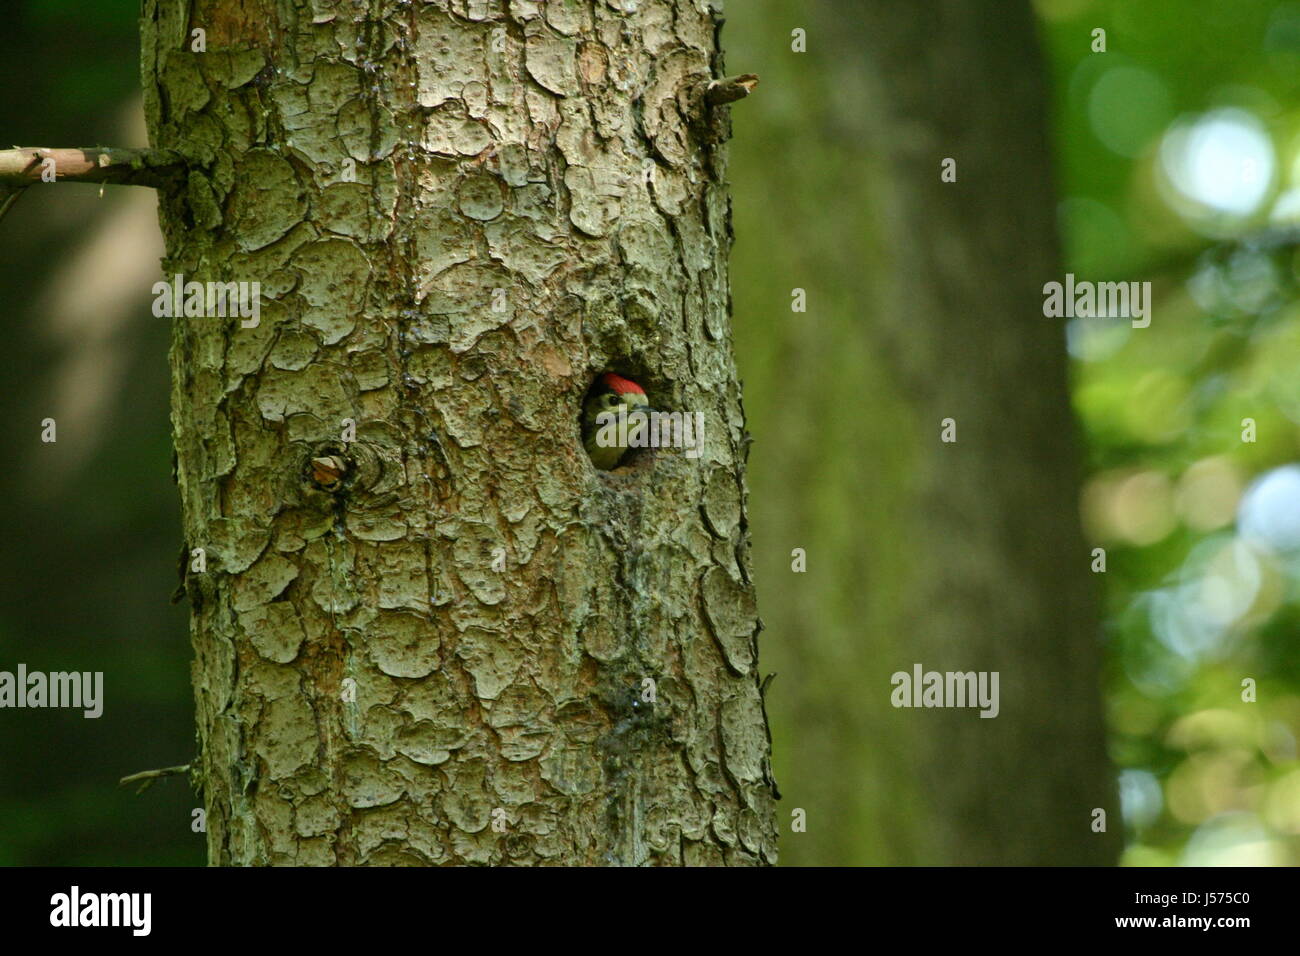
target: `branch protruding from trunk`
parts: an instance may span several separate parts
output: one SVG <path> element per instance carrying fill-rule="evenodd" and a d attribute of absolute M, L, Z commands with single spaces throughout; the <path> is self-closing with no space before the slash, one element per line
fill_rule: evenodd
<path fill-rule="evenodd" d="M 119 786 L 135 783 L 139 783 L 140 787 L 136 790 L 137 794 L 143 793 L 151 785 L 161 779 L 171 776 L 187 774 L 191 772 L 192 764 L 186 764 L 171 767 L 145 771 L 123 777 L 119 782 Z"/>
<path fill-rule="evenodd" d="M 50 168 L 47 160 L 53 160 L 52 172 L 56 181 L 135 185 L 157 188 L 184 171 L 184 164 L 179 154 L 165 150 L 118 148 L 56 148 L 31 147 L 0 150 L 0 186 L 26 187 L 43 181 L 43 172 Z"/>
<path fill-rule="evenodd" d="M 705 99 L 710 106 L 717 106 L 727 104 L 747 97 L 759 83 L 759 75 L 747 73 L 730 77 L 712 80 L 706 88 Z"/>

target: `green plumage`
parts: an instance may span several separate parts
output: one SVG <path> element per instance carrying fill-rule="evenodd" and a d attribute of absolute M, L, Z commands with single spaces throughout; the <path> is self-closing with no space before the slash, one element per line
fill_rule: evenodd
<path fill-rule="evenodd" d="M 649 426 L 649 414 L 631 416 L 627 421 L 626 441 L 620 445 L 617 426 L 620 409 L 625 415 L 639 409 L 649 413 L 648 402 L 644 394 L 628 391 L 621 394 L 609 389 L 600 389 L 591 394 L 584 406 L 582 424 L 584 446 L 596 467 L 603 470 L 612 470 L 623 461 L 631 446 L 635 446 L 643 430 Z"/>

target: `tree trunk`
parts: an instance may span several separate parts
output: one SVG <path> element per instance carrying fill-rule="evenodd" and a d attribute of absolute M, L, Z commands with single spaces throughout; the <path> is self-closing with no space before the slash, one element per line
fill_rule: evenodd
<path fill-rule="evenodd" d="M 716 14 L 693 0 L 378 2 L 146 1 L 142 22 L 147 110 L 153 146 L 178 150 L 192 165 L 186 184 L 160 193 L 168 278 L 262 283 L 260 324 L 218 317 L 172 319 L 172 413 L 185 527 L 198 725 L 210 861 L 215 864 L 743 864 L 775 861 L 775 833 L 745 516 L 745 431 L 728 325 L 729 203 L 724 183 L 726 114 L 705 105 L 702 85 L 720 73 Z M 579 442 L 579 406 L 595 375 L 609 368 L 641 382 L 656 407 L 704 413 L 705 450 L 698 460 L 665 448 L 616 473 L 596 472 Z"/>
<path fill-rule="evenodd" d="M 1042 283 L 1061 279 L 1045 76 L 1028 2 L 948 0 L 918 5 L 888 0 L 845 0 L 821 5 L 765 0 L 734 25 L 733 48 L 772 45 L 771 59 L 752 53 L 767 85 L 800 106 L 745 127 L 735 174 L 741 235 L 771 237 L 738 255 L 737 327 L 759 440 L 754 447 L 758 576 L 770 596 L 764 614 L 772 639 L 774 754 L 786 804 L 807 810 L 807 831 L 782 839 L 785 861 L 845 864 L 1103 864 L 1117 861 L 1122 828 L 1101 713 L 1101 633 L 1090 556 L 1078 523 L 1080 472 L 1062 323 L 1042 316 Z M 983 720 L 971 709 L 895 709 L 890 676 L 920 663 L 927 671 L 999 671 L 1001 713 Z M 754 35 L 752 24 L 767 19 L 808 30 L 807 54 L 791 54 L 788 36 Z M 808 313 L 789 312 L 790 288 L 806 289 Z M 790 550 L 807 549 L 807 573 L 791 573 Z M 750 334 L 782 314 L 785 321 L 770 338 Z M 940 441 L 944 418 L 956 420 L 956 443 Z M 1093 832 L 1095 808 L 1107 811 L 1107 832 Z M 944 159 L 956 160 L 956 182 L 942 181 Z"/>
<path fill-rule="evenodd" d="M 881 342 L 897 360 L 899 379 L 914 397 L 923 454 L 908 521 L 932 562 L 920 569 L 905 607 L 920 662 L 941 671 L 998 671 L 1002 712 L 992 720 L 961 711 L 909 712 L 927 727 L 918 754 L 919 780 L 934 814 L 925 853 L 958 864 L 1042 865 L 1115 863 L 1122 828 L 1101 713 L 1101 630 L 1089 554 L 1079 523 L 1081 468 L 1070 402 L 1064 328 L 1042 314 L 1042 285 L 1063 277 L 1058 241 L 1045 74 L 1037 53 L 1034 19 L 1028 3 L 944 0 L 931 23 L 900 17 L 885 0 L 872 0 L 860 36 L 880 69 L 873 77 L 867 130 L 886 156 L 880 194 L 894 280 L 880 287 Z M 940 443 L 940 421 L 957 421 L 957 443 Z M 941 181 L 941 162 L 957 159 L 957 182 Z M 1096 809 L 1107 812 L 1107 832 L 1093 831 Z M 899 55 L 903 50 L 927 49 L 929 56 Z"/>

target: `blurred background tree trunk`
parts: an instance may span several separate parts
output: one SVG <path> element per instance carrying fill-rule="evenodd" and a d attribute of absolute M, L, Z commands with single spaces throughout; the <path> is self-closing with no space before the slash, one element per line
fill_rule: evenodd
<path fill-rule="evenodd" d="M 734 11 L 727 30 L 734 57 L 763 65 L 765 123 L 740 127 L 734 182 L 737 198 L 736 329 L 757 438 L 753 462 L 759 573 L 771 651 L 764 664 L 780 674 L 769 697 L 785 833 L 793 806 L 808 813 L 807 832 L 783 837 L 783 859 L 790 863 L 1105 864 L 1117 861 L 1121 826 L 1101 714 L 1099 613 L 1077 511 L 1081 478 L 1062 323 L 1042 316 L 1042 283 L 1061 278 L 1044 72 L 1028 2 L 953 0 L 922 4 L 848 0 L 816 5 L 764 0 Z M 919 664 L 937 671 L 999 671 L 1002 712 L 981 720 L 974 710 L 894 709 L 889 676 Z M 792 573 L 790 550 L 807 549 L 807 573 Z M 790 311 L 793 288 L 806 289 L 807 313 Z M 939 441 L 944 418 L 956 420 L 956 444 Z M 1092 832 L 1093 808 L 1107 811 L 1108 833 Z M 794 29 L 807 31 L 807 53 L 790 50 Z M 956 160 L 956 183 L 940 180 L 944 159 Z"/>
<path fill-rule="evenodd" d="M 340 4 L 338 13 L 215 0 L 180 6 L 149 1 L 143 18 L 147 113 L 152 140 L 194 160 L 186 189 L 160 196 L 168 277 L 262 283 L 261 324 L 209 318 L 173 319 L 172 408 L 187 549 L 206 549 L 208 569 L 188 575 L 210 861 L 219 864 L 749 864 L 776 861 L 767 733 L 759 690 L 744 497 L 744 424 L 728 329 L 729 211 L 724 179 L 725 114 L 706 109 L 700 94 L 719 62 L 714 16 L 691 0 L 626 5 L 461 3 L 388 7 L 381 19 Z M 615 474 L 596 473 L 579 443 L 579 406 L 595 375 L 607 368 L 635 378 L 661 408 L 704 412 L 705 446 L 698 460 L 667 449 Z"/>
<path fill-rule="evenodd" d="M 926 305 L 969 269 L 971 219 L 1025 236 L 990 239 L 989 269 L 1008 270 L 1006 246 L 1018 242 L 1028 269 L 1056 256 L 1040 239 L 1052 216 L 1034 197 L 1042 190 L 1041 101 L 1030 33 L 1020 4 L 901 4 L 897 15 L 922 19 L 915 32 L 872 5 L 734 0 L 724 32 L 732 68 L 762 74 L 760 90 L 737 110 L 739 142 L 731 163 L 739 245 L 732 265 L 739 357 L 758 440 L 750 469 L 765 621 L 762 672 L 781 671 L 770 691 L 786 829 L 796 805 L 811 811 L 808 831 L 784 838 L 781 859 L 795 864 L 959 859 L 954 830 L 989 826 L 985 810 L 939 826 L 934 747 L 954 747 L 954 775 L 972 776 L 939 714 L 889 708 L 888 674 L 933 653 L 934 629 L 917 623 L 931 566 L 937 582 L 961 578 L 957 552 L 984 538 L 955 530 L 936 545 L 912 468 L 937 472 L 936 416 L 959 419 L 959 441 L 939 465 L 962 461 L 966 418 L 942 396 L 998 388 L 1015 435 L 1027 433 L 1025 401 L 1060 393 L 1059 371 L 1028 382 L 993 377 L 1016 342 L 993 325 L 1027 323 L 1019 347 L 1054 351 L 1035 303 L 961 301 L 979 352 L 1003 342 L 986 371 L 962 354 L 946 365 L 920 356 L 937 327 L 959 321 Z M 1181 0 L 1177 5 L 1034 2 L 1052 66 L 1061 212 L 1070 272 L 1100 278 L 1156 279 L 1157 319 L 1141 332 L 1072 322 L 1076 408 L 1090 430 L 1087 530 L 1110 549 L 1106 708 L 1112 758 L 1123 768 L 1129 863 L 1151 865 L 1300 861 L 1295 812 L 1300 685 L 1295 659 L 1297 563 L 1247 544 L 1237 516 L 1281 534 L 1293 501 L 1272 496 L 1300 457 L 1293 352 L 1300 324 L 1285 262 L 1253 246 L 1261 222 L 1291 223 L 1297 179 L 1290 117 L 1300 99 L 1300 53 L 1291 5 L 1273 0 Z M 6 265 L 0 276 L 8 333 L 0 426 L 19 463 L 0 472 L 9 546 L 0 556 L 0 665 L 104 671 L 107 702 L 101 719 L 33 709 L 5 711 L 0 780 L 0 863 L 24 865 L 192 865 L 206 856 L 191 816 L 198 800 L 179 776 L 138 795 L 118 777 L 191 759 L 194 721 L 187 606 L 169 604 L 180 533 L 164 355 L 171 325 L 150 311 L 162 248 L 154 190 L 64 184 L 32 187 L 0 223 Z M 21 92 L 0 106 L 11 144 L 144 146 L 138 19 L 117 0 L 19 0 L 0 35 L 5 62 L 59 65 L 22 73 Z M 233 131 L 297 112 L 271 102 L 307 86 L 280 87 L 286 74 L 254 75 L 238 95 L 199 86 L 178 60 L 176 109 Z M 952 502 L 1010 513 L 1007 535 L 1028 535 L 1044 507 L 1068 521 L 1067 486 L 1011 511 L 1007 491 L 956 469 L 943 480 L 969 483 Z M 335 31 L 344 70 L 355 68 L 357 9 L 323 0 L 297 19 L 299 32 Z M 1043 794 L 1014 794 L 1022 773 L 1072 775 L 1040 761 L 1068 760 L 1074 737 L 1044 745 L 987 797 L 1032 814 Z M 566 3 L 449 0 L 398 8 L 450 10 L 467 21 L 488 11 L 537 12 L 563 26 Z M 1177 177 L 1225 150 L 1269 175 Z M 365 157 L 369 102 L 339 106 L 337 126 Z M 1003 450 L 1007 468 L 1036 468 L 1049 445 L 1026 443 Z M 973 613 L 990 636 L 1016 598 L 994 595 Z M 930 213 L 900 214 L 892 188 L 917 190 Z M 1023 559 L 1006 574 L 1007 588 L 1043 586 Z M 360 190 L 331 189 L 326 231 Z M 1070 654 L 1079 636 L 1068 628 L 1035 646 Z M 1259 702 L 1241 702 L 1237 679 L 1260 679 Z M 959 182 L 940 184 L 938 163 L 952 153 Z M 807 289 L 810 311 L 789 313 L 791 288 Z M 792 574 L 789 551 L 810 549 L 807 574 Z M 190 29 L 224 22 L 200 2 Z M 1023 174 L 1030 195 L 994 206 Z M 988 198 L 984 211 L 936 205 L 940 187 L 961 207 Z M 1240 442 L 1242 417 L 1258 420 L 1259 442 Z M 1229 236 L 1216 268 L 1196 255 Z M 43 418 L 58 420 L 58 443 L 39 442 Z M 1111 53 L 1092 51 L 1097 27 L 1110 34 Z M 791 51 L 793 29 L 807 30 L 807 53 Z M 1007 650 L 1024 646 L 1023 608 Z M 677 28 L 665 18 L 654 35 L 671 44 Z M 1095 742 L 1076 769 L 1100 763 Z M 459 109 L 463 94 L 426 110 Z M 908 154 L 923 157 L 911 186 Z M 1004 852 L 1029 852 L 1016 834 Z M 227 103 L 243 116 L 209 115 Z"/>

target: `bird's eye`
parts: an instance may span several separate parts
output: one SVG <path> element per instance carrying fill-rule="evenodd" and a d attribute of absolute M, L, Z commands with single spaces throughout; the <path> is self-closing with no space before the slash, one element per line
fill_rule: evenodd
<path fill-rule="evenodd" d="M 606 405 L 613 406 L 617 404 L 617 396 L 611 393 L 606 395 Z"/>

